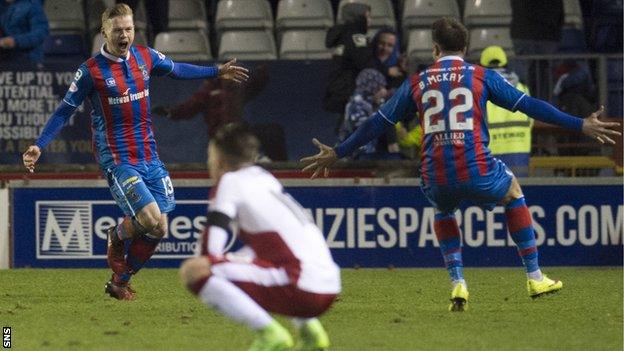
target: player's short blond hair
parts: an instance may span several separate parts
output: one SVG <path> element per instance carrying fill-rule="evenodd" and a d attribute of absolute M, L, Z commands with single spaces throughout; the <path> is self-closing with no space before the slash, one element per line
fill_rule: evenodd
<path fill-rule="evenodd" d="M 131 8 L 127 5 L 122 3 L 119 3 L 114 6 L 108 8 L 102 13 L 101 22 L 102 22 L 101 29 L 104 32 L 105 28 L 111 25 L 111 21 L 113 18 L 126 16 L 128 15 L 133 16 L 133 12 Z"/>

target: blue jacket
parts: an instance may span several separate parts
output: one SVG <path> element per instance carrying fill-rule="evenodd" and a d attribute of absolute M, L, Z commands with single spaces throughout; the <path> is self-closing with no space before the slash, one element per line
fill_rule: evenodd
<path fill-rule="evenodd" d="M 8 3 L 4 0 L 0 0 L 0 37 L 5 37 L 9 36 L 15 38 L 16 46 L 10 56 L 14 60 L 24 57 L 34 62 L 41 62 L 43 58 L 43 43 L 48 34 L 49 30 L 48 21 L 40 0 L 16 0 L 12 3 Z"/>

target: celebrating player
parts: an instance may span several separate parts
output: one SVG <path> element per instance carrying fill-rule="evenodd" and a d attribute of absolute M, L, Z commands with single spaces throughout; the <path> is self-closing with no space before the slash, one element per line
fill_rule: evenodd
<path fill-rule="evenodd" d="M 229 124 L 219 130 L 209 144 L 209 172 L 215 183 L 211 191 L 211 203 L 207 219 L 207 226 L 201 241 L 201 256 L 189 259 L 182 264 L 180 273 L 183 283 L 207 305 L 259 332 L 250 350 L 286 350 L 294 346 L 290 333 L 270 316 L 271 312 L 293 317 L 293 322 L 300 331 L 301 350 L 324 350 L 329 347 L 329 339 L 317 317 L 328 309 L 340 291 L 340 272 L 333 260 L 320 230 L 297 202 L 285 192 L 281 184 L 268 172 L 254 164 L 258 152 L 259 142 L 247 128 L 239 124 Z M 233 221 L 238 229 L 238 237 L 246 246 L 236 253 L 224 253 L 230 227 Z"/>
<path fill-rule="evenodd" d="M 504 205 L 508 230 L 517 247 L 527 274 L 527 288 L 530 296 L 535 297 L 562 289 L 562 282 L 548 278 L 540 271 L 532 219 L 518 181 L 502 162 L 491 156 L 488 146 L 489 140 L 486 121 L 486 100 L 512 111 L 518 110 L 541 121 L 584 133 L 603 143 L 615 143 L 610 137 L 621 134 L 609 128 L 617 128 L 619 123 L 607 123 L 597 120 L 603 108 L 583 119 L 563 113 L 547 103 L 524 94 L 509 84 L 495 71 L 467 63 L 463 60 L 467 47 L 468 34 L 466 28 L 455 19 L 441 18 L 432 25 L 434 65 L 407 79 L 390 100 L 349 138 L 333 149 L 315 139 L 313 141 L 320 150 L 319 154 L 301 159 L 307 165 L 304 170 L 313 170 L 312 178 L 322 173 L 327 176 L 329 168 L 336 160 L 351 153 L 408 115 L 417 115 L 424 132 L 421 155 L 422 190 L 429 201 L 436 209 L 434 228 L 446 266 L 453 284 L 450 311 L 463 311 L 468 298 L 467 284 L 464 280 L 459 228 L 454 215 L 455 209 L 466 200 L 491 210 L 497 204 Z"/>
<path fill-rule="evenodd" d="M 126 4 L 118 4 L 102 13 L 102 33 L 106 41 L 99 53 L 85 62 L 79 67 L 66 95 L 46 125 L 35 145 L 30 146 L 23 155 L 24 166 L 32 173 L 42 151 L 61 129 L 79 105 L 88 96 L 93 107 L 92 116 L 93 144 L 98 163 L 109 184 L 112 195 L 126 216 L 122 223 L 108 230 L 108 263 L 113 271 L 112 277 L 105 287 L 105 292 L 112 297 L 122 300 L 133 300 L 136 292 L 129 285 L 130 276 L 137 273 L 154 252 L 160 240 L 167 231 L 167 213 L 175 208 L 173 188 L 168 173 L 158 156 L 151 124 L 149 92 L 150 75 L 166 75 L 178 79 L 195 79 L 213 77 L 242 81 L 248 78 L 246 69 L 234 65 L 234 60 L 219 66 L 205 67 L 173 62 L 161 53 L 150 48 L 141 46 L 133 46 L 134 28 L 132 11 Z M 124 259 L 124 243 L 127 239 L 131 241 L 127 256 Z"/>

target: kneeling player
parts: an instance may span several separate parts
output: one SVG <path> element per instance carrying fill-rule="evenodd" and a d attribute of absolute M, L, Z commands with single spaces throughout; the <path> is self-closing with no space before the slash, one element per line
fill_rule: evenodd
<path fill-rule="evenodd" d="M 242 125 L 230 124 L 219 130 L 209 145 L 209 165 L 210 175 L 216 182 L 211 193 L 211 202 L 206 228 L 201 244 L 201 256 L 187 260 L 181 266 L 180 273 L 183 283 L 206 304 L 234 320 L 242 323 L 260 333 L 249 350 L 283 350 L 291 348 L 294 343 L 290 333 L 270 316 L 271 312 L 293 317 L 293 322 L 301 333 L 300 348 L 306 350 L 322 350 L 329 347 L 329 339 L 321 324 L 316 317 L 327 311 L 340 291 L 340 276 L 339 269 L 333 260 L 321 232 L 297 202 L 285 192 L 281 184 L 268 172 L 253 164 L 258 152 L 258 140 Z M 246 245 L 239 253 L 245 251 L 247 255 L 224 253 L 231 221 L 236 221 L 239 239 Z"/>

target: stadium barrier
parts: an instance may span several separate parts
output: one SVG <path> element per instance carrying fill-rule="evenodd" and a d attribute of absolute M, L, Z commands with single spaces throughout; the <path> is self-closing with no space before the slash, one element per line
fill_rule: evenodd
<path fill-rule="evenodd" d="M 10 250 L 9 245 L 9 206 L 8 189 L 4 187 L 0 187 L 0 269 L 4 269 L 9 268 L 9 254 Z"/>
<path fill-rule="evenodd" d="M 335 259 L 343 267 L 438 267 L 442 265 L 433 228 L 434 209 L 426 202 L 416 179 L 325 179 L 321 180 L 289 179 L 282 180 L 289 192 L 306 208 L 317 225 L 321 227 Z M 59 178 L 55 180 L 12 180 L 8 182 L 11 202 L 11 267 L 106 267 L 106 229 L 121 220 L 123 215 L 113 201 L 104 180 L 64 180 Z M 621 266 L 624 211 L 621 194 L 622 178 L 560 179 L 534 178 L 521 181 L 534 220 L 541 261 L 545 266 Z M 149 267 L 177 267 L 183 259 L 192 255 L 205 221 L 210 181 L 203 179 L 179 179 L 174 179 L 177 207 L 169 216 L 169 232 L 159 246 Z M 457 217 L 463 232 L 464 257 L 466 266 L 520 266 L 520 260 L 506 230 L 503 207 L 497 207 L 491 212 L 472 206 L 458 211 Z"/>

